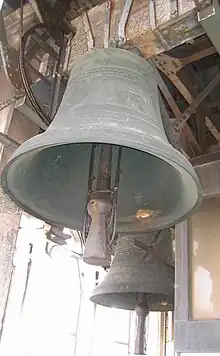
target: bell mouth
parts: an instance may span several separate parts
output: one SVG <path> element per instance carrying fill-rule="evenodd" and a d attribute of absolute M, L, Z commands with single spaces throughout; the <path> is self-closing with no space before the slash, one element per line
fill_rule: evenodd
<path fill-rule="evenodd" d="M 83 223 L 87 201 L 89 163 L 92 143 L 72 143 L 71 135 L 67 136 L 67 132 L 63 133 L 62 139 L 50 131 L 32 138 L 20 146 L 4 169 L 1 177 L 2 187 L 17 205 L 30 214 L 51 224 L 81 231 Z M 129 144 L 137 147 L 131 148 L 122 145 L 122 172 L 119 185 L 117 209 L 117 221 L 116 230 L 120 233 L 152 231 L 169 227 L 184 220 L 195 211 L 202 200 L 201 188 L 197 177 L 189 162 L 177 151 L 167 144 L 161 143 L 160 149 L 156 151 L 156 148 L 150 150 L 151 146 L 156 147 L 157 139 L 149 148 L 139 145 L 138 141 Z M 112 133 L 113 157 L 117 155 L 118 147 L 114 145 L 118 140 L 117 136 Z M 149 218 L 145 211 L 153 212 Z M 96 142 L 98 149 L 102 145 Z"/>
<path fill-rule="evenodd" d="M 97 266 L 101 266 L 107 268 L 109 268 L 111 263 L 112 262 L 108 259 L 91 257 L 83 257 L 83 261 L 88 264 L 90 265 Z"/>
<path fill-rule="evenodd" d="M 120 309 L 129 310 L 135 310 L 136 304 L 136 298 L 137 292 L 122 292 L 118 291 L 120 292 L 106 293 L 95 294 L 90 297 L 90 302 L 91 301 L 95 304 L 107 307 L 111 307 Z M 163 294 L 149 294 L 148 303 L 149 311 L 162 311 L 160 312 L 172 311 L 174 308 L 174 303 L 173 296 L 169 296 L 167 300 L 167 304 L 164 306 L 164 299 L 168 297 Z"/>

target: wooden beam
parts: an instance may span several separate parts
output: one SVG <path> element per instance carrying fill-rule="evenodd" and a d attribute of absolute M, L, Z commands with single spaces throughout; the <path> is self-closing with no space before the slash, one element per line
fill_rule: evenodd
<path fill-rule="evenodd" d="M 159 53 L 169 50 L 179 45 L 202 35 L 204 32 L 197 20 L 197 16 L 193 0 L 187 1 L 187 5 L 182 6 L 177 17 L 172 17 L 170 6 L 170 1 L 166 0 L 158 0 L 156 3 L 157 10 L 155 14 L 152 14 L 152 10 L 149 6 L 149 2 L 145 0 L 134 0 L 126 28 L 127 47 L 137 47 L 141 52 L 144 57 L 148 58 Z M 95 47 L 102 48 L 104 41 L 105 3 L 89 11 L 88 16 L 95 41 Z M 73 26 L 77 29 L 77 33 L 72 42 L 72 49 L 69 64 L 69 70 L 73 66 L 76 56 L 85 53 L 88 49 L 83 20 L 81 17 L 73 21 Z M 123 8 L 125 0 L 116 0 L 114 4 L 111 16 L 111 38 L 116 40 L 117 34 L 117 27 Z M 151 20 L 153 15 L 154 21 Z"/>
<path fill-rule="evenodd" d="M 174 8 L 179 9 L 174 15 L 170 0 L 156 0 L 155 7 L 149 6 L 151 2 L 144 0 L 134 0 L 126 28 L 127 47 L 137 47 L 141 52 L 144 57 L 148 58 L 162 52 L 169 50 L 200 36 L 205 32 L 197 20 L 197 14 L 193 0 L 173 0 L 179 5 Z M 88 50 L 87 39 L 85 33 L 85 23 L 81 15 L 71 22 L 72 26 L 77 29 L 77 33 L 72 42 L 68 71 L 73 67 L 76 56 L 84 53 Z M 94 38 L 95 47 L 103 47 L 104 39 L 104 29 L 106 5 L 104 4 L 95 7 L 88 12 L 88 18 L 90 22 Z M 19 22 L 20 14 L 19 9 L 4 18 L 9 45 L 18 48 L 19 44 Z M 124 6 L 125 0 L 112 0 L 111 29 L 111 39 L 116 39 L 119 20 Z M 25 4 L 24 9 L 24 28 L 27 29 L 39 20 L 32 7 L 31 4 Z"/>
<path fill-rule="evenodd" d="M 217 52 L 215 48 L 216 47 L 211 46 L 193 54 L 182 59 L 183 64 L 186 65 L 194 62 L 203 58 L 207 57 L 216 53 Z"/>

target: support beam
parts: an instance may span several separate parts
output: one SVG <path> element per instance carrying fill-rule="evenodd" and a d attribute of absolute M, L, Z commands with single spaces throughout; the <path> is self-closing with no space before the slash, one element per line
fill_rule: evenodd
<path fill-rule="evenodd" d="M 206 128 L 207 126 L 211 133 L 216 139 L 219 143 L 219 136 L 213 122 L 211 113 L 203 102 L 202 102 L 208 94 L 219 82 L 218 76 L 214 78 L 212 82 L 203 90 L 199 94 L 198 83 L 202 81 L 191 67 L 191 75 L 187 74 L 188 69 L 184 68 L 184 82 L 180 77 L 179 73 L 186 65 L 203 58 L 216 52 L 215 47 L 208 45 L 207 48 L 181 59 L 175 58 L 164 53 L 155 56 L 154 60 L 155 66 L 165 74 L 179 91 L 183 97 L 190 105 L 181 115 L 177 115 L 179 112 L 173 111 L 176 117 L 179 122 L 175 125 L 177 129 L 179 125 L 183 120 L 187 121 L 193 113 L 195 113 L 198 132 L 198 142 L 204 154 L 206 151 Z M 171 105 L 175 108 L 175 106 Z"/>
<path fill-rule="evenodd" d="M 207 133 L 208 129 L 206 124 L 207 122 L 206 118 L 207 112 L 206 112 L 204 103 L 201 103 L 196 109 L 194 112 L 195 118 L 195 122 L 197 130 L 197 139 L 200 146 L 203 154 L 207 153 Z M 199 80 L 198 81 L 198 76 L 196 72 L 193 68 L 192 66 L 185 68 L 183 72 L 182 73 L 182 79 L 184 84 L 191 94 L 191 100 L 187 103 L 192 104 L 195 99 L 203 89 L 204 87 L 203 83 Z"/>
<path fill-rule="evenodd" d="M 160 0 L 156 2 L 156 13 L 152 15 L 151 1 L 141 0 L 134 0 L 126 28 L 127 43 L 126 47 L 137 47 L 145 58 L 148 58 L 159 53 L 169 50 L 179 45 L 202 35 L 204 32 L 197 20 L 193 0 L 189 0 L 187 3 L 180 7 L 178 15 L 174 19 L 171 13 L 170 2 L 166 0 L 164 1 Z M 88 17 L 91 25 L 96 47 L 103 47 L 104 40 L 105 4 L 88 11 Z M 72 43 L 72 49 L 69 64 L 69 71 L 72 67 L 76 56 L 84 53 L 88 50 L 83 21 L 81 17 L 73 21 L 73 26 L 77 28 L 77 33 Z M 117 0 L 114 5 L 111 17 L 111 39 L 116 39 L 117 35 L 117 28 L 124 4 L 125 0 Z M 154 21 L 151 20 L 153 16 Z M 182 1 L 177 2 L 182 3 Z"/>
<path fill-rule="evenodd" d="M 153 2 L 144 0 L 133 0 L 133 2 L 126 29 L 127 47 L 131 48 L 136 47 L 140 50 L 143 56 L 147 58 L 171 49 L 196 38 L 204 34 L 204 30 L 198 22 L 194 1 L 190 0 L 186 1 L 182 0 L 176 0 L 172 1 L 172 7 L 169 0 L 156 0 L 154 9 L 150 6 Z M 104 39 L 104 30 L 106 5 L 105 4 L 95 7 L 88 11 L 88 18 L 90 22 L 96 48 L 103 47 Z M 71 53 L 68 70 L 72 68 L 77 55 L 85 53 L 88 49 L 83 18 L 81 15 L 70 24 L 77 29 L 77 33 L 71 44 Z M 19 44 L 19 11 L 17 10 L 5 18 L 5 23 L 9 45 L 18 48 Z M 123 11 L 125 0 L 118 0 L 113 2 L 111 18 L 111 39 L 116 39 L 118 25 L 120 17 Z M 28 2 L 24 7 L 24 29 L 37 22 L 39 17 L 39 11 L 34 12 L 33 7 L 36 11 L 36 6 L 32 7 Z M 73 18 L 76 16 L 70 12 L 67 17 Z M 32 1 L 36 5 L 37 1 Z"/>
<path fill-rule="evenodd" d="M 155 71 L 157 83 L 160 90 L 171 109 L 177 120 L 177 121 L 181 121 L 182 114 L 179 108 L 168 89 L 162 78 L 158 72 L 156 68 L 155 67 Z M 184 125 L 186 126 L 183 129 L 185 134 L 188 138 L 192 145 L 196 154 L 201 154 L 202 150 L 195 137 L 192 131 L 188 125 Z M 155 60 L 150 60 L 150 61 L 153 66 L 157 65 L 156 64 Z M 177 136 L 176 139 L 178 139 Z"/>
<path fill-rule="evenodd" d="M 198 95 L 193 101 L 187 109 L 182 113 L 181 118 L 177 126 L 181 127 L 187 122 L 190 117 L 195 111 L 197 108 L 202 102 L 210 93 L 217 85 L 220 85 L 220 74 L 219 74 L 215 76 L 209 83 Z"/>

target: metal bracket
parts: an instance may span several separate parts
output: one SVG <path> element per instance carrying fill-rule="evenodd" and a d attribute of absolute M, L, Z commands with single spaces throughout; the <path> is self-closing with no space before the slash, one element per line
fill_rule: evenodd
<path fill-rule="evenodd" d="M 208 46 L 208 47 L 187 57 L 179 59 L 170 56 L 166 54 L 161 54 L 154 57 L 154 62 L 155 66 L 167 76 L 183 96 L 189 104 L 189 107 L 182 114 L 174 102 L 168 100 L 170 98 L 166 96 L 166 98 L 175 115 L 177 120 L 173 125 L 173 129 L 175 130 L 177 135 L 176 138 L 178 141 L 182 128 L 186 129 L 187 126 L 184 127 L 190 117 L 195 111 L 199 105 L 210 92 L 219 82 L 218 76 L 213 79 L 209 84 L 195 99 L 191 92 L 189 91 L 180 79 L 177 74 L 184 66 L 188 64 L 198 60 L 216 53 L 216 50 L 214 46 Z M 208 117 L 206 117 L 206 125 L 210 130 L 210 121 Z"/>
<path fill-rule="evenodd" d="M 108 48 L 109 46 L 110 33 L 111 17 L 111 4 L 112 6 L 111 0 L 108 0 L 106 3 L 106 11 L 105 18 L 104 35 L 104 48 Z"/>
<path fill-rule="evenodd" d="M 120 19 L 118 27 L 118 44 L 119 46 L 125 44 L 126 42 L 126 36 L 125 32 L 126 26 L 129 16 L 133 1 L 134 0 L 125 0 L 124 6 Z"/>

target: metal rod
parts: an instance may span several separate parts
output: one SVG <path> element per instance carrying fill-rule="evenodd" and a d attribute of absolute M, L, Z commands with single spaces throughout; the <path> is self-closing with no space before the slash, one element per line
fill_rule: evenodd
<path fill-rule="evenodd" d="M 111 0 L 108 0 L 106 3 L 106 8 L 105 19 L 104 36 L 104 48 L 108 48 L 109 44 L 110 32 L 111 13 Z"/>
<path fill-rule="evenodd" d="M 125 0 L 125 1 L 122 13 L 119 21 L 118 30 L 118 40 L 119 44 L 124 44 L 126 41 L 126 36 L 125 31 L 126 27 L 130 12 L 132 6 L 133 0 Z"/>
<path fill-rule="evenodd" d="M 145 355 L 146 353 L 146 339 L 145 341 L 146 335 L 146 318 L 149 313 L 149 309 L 148 305 L 147 294 L 145 293 L 137 293 L 136 300 L 137 301 L 135 310 L 136 314 L 136 330 L 135 347 L 134 354 L 137 355 Z"/>
<path fill-rule="evenodd" d="M 116 190 L 114 189 L 118 190 L 119 186 L 120 177 L 121 169 L 120 170 L 121 166 L 122 152 L 122 148 L 123 147 L 119 146 L 118 151 L 118 156 L 117 163 L 116 172 L 115 179 L 114 188 L 112 189 Z"/>
<path fill-rule="evenodd" d="M 95 148 L 96 148 L 95 144 L 92 144 L 90 158 L 89 168 L 88 185 L 88 199 L 87 203 L 89 200 L 89 198 L 92 192 L 92 188 L 94 177 L 94 166 L 95 152 Z"/>
<path fill-rule="evenodd" d="M 111 171 L 112 151 L 112 146 L 107 144 L 103 144 L 101 150 L 100 160 L 98 173 L 97 180 L 97 185 L 96 189 L 99 191 L 100 190 L 106 190 L 110 189 L 111 183 Z"/>
<path fill-rule="evenodd" d="M 112 192 L 113 190 L 112 209 L 112 216 L 110 221 L 109 226 L 112 225 L 112 232 L 111 237 L 109 243 L 109 247 L 112 244 L 115 238 L 116 227 L 117 209 L 117 201 L 119 185 L 121 170 L 121 166 L 122 152 L 122 148 L 123 147 L 119 146 L 118 151 L 118 156 L 116 170 L 114 186 Z"/>

